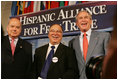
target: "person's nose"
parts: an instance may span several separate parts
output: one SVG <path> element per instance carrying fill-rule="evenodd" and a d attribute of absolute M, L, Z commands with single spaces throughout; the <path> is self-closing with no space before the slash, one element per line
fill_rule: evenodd
<path fill-rule="evenodd" d="M 15 27 L 12 29 L 15 31 L 18 29 Z"/>
<path fill-rule="evenodd" d="M 55 30 L 53 34 L 55 35 L 59 32 L 56 31 Z"/>

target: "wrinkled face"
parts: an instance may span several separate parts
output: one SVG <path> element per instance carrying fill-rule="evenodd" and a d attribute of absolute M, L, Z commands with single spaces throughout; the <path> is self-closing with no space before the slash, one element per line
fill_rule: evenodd
<path fill-rule="evenodd" d="M 80 12 L 78 16 L 77 15 L 77 19 L 76 23 L 78 27 L 82 32 L 86 32 L 87 31 L 91 28 L 92 20 L 90 17 L 90 15 L 86 12 Z"/>
<path fill-rule="evenodd" d="M 61 26 L 54 24 L 56 25 L 51 26 L 51 28 L 49 30 L 48 36 L 51 44 L 53 45 L 58 44 L 61 42 L 62 38 L 62 32 L 63 34 Z"/>
<path fill-rule="evenodd" d="M 8 35 L 12 38 L 16 38 L 20 35 L 21 31 L 21 24 L 19 20 L 15 18 L 14 18 L 10 20 L 8 25 L 7 28 Z"/>

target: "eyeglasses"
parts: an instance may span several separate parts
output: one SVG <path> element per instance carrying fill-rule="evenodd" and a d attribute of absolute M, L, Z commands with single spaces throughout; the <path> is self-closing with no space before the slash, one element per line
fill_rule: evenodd
<path fill-rule="evenodd" d="M 58 33 L 62 33 L 62 31 L 60 30 L 51 30 L 48 32 L 53 32 L 54 34 L 54 32 Z"/>

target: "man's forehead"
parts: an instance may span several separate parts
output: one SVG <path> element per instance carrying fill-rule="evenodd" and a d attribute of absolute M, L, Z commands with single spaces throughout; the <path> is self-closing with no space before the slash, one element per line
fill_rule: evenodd
<path fill-rule="evenodd" d="M 80 12 L 78 16 L 88 15 L 88 16 L 90 15 L 86 12 Z"/>
<path fill-rule="evenodd" d="M 49 29 L 52 30 L 53 29 L 57 30 L 61 30 L 61 27 L 57 25 L 58 26 L 53 26 Z"/>
<path fill-rule="evenodd" d="M 20 20 L 16 18 L 12 18 L 11 20 L 10 18 L 10 23 L 12 21 L 16 21 L 20 22 Z"/>
<path fill-rule="evenodd" d="M 10 18 L 8 25 L 15 24 L 20 25 L 18 24 L 22 25 L 19 19 L 15 18 L 11 19 Z"/>

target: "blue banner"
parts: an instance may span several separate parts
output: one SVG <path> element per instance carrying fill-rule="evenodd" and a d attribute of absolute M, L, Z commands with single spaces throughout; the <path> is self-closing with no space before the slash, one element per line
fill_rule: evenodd
<path fill-rule="evenodd" d="M 47 36 L 49 29 L 49 27 L 53 24 L 60 24 L 62 27 L 64 31 L 63 36 L 66 36 L 77 35 L 79 32 L 80 31 L 76 25 L 75 20 L 75 18 L 79 11 L 84 10 L 86 10 L 91 13 L 92 17 L 93 23 L 91 27 L 95 30 L 106 31 L 112 31 L 113 23 L 113 19 L 114 15 L 117 11 L 117 1 L 97 1 L 99 2 L 94 2 L 82 3 L 75 5 L 63 7 L 48 10 L 44 10 L 39 12 L 28 14 L 17 16 L 15 17 L 19 18 L 22 23 L 22 30 L 21 37 L 25 39 L 43 38 L 47 38 L 49 36 Z"/>

